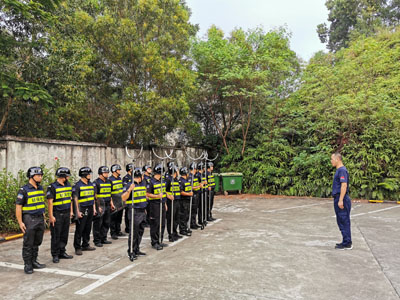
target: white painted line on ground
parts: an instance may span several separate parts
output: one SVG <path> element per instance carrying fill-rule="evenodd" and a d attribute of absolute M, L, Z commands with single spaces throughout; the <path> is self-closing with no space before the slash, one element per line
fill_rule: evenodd
<path fill-rule="evenodd" d="M 185 236 L 183 238 L 179 240 L 172 243 L 167 244 L 169 245 L 168 248 L 172 247 L 189 238 L 191 237 Z M 222 221 L 222 219 L 218 219 L 211 223 L 207 223 L 209 224 L 205 227 L 210 227 L 215 224 L 221 221 Z M 199 231 L 198 229 L 197 231 Z"/>
<path fill-rule="evenodd" d="M 100 279 L 88 286 L 76 292 L 75 293 L 75 294 L 80 295 L 84 295 L 95 289 L 100 286 L 110 281 L 116 277 L 129 270 L 136 266 L 140 265 L 140 263 L 136 263 L 129 265 L 122 269 Z"/>
<path fill-rule="evenodd" d="M 62 275 L 75 277 L 79 277 L 97 280 L 104 279 L 102 278 L 107 277 L 104 275 L 92 274 L 81 272 L 65 270 L 59 269 L 45 268 L 43 269 L 35 269 L 35 272 L 51 273 L 52 274 Z M 0 266 L 5 267 L 22 270 L 24 269 L 24 265 L 15 264 L 6 262 L 0 262 Z"/>
<path fill-rule="evenodd" d="M 362 213 L 351 215 L 351 218 L 359 216 L 363 216 L 364 215 L 376 213 L 384 211 L 389 210 L 396 208 L 399 208 L 400 206 L 392 206 L 390 207 L 389 207 L 382 209 L 372 211 L 368 212 Z M 333 215 L 332 218 L 336 218 L 336 215 Z M 353 207 L 352 210 L 353 212 Z"/>
<path fill-rule="evenodd" d="M 354 214 L 356 215 L 351 215 L 351 217 L 355 217 L 364 215 L 369 214 L 371 214 L 384 211 L 389 210 L 396 208 L 399 208 L 400 207 L 399 205 L 397 206 L 393 206 L 382 209 L 377 210 L 364 213 Z"/>
<path fill-rule="evenodd" d="M 285 208 L 270 210 L 263 210 L 260 212 L 271 213 L 282 211 L 294 209 L 308 207 L 323 205 L 328 204 L 332 204 L 332 201 L 328 201 L 330 202 L 319 203 L 306 205 L 296 206 Z"/>

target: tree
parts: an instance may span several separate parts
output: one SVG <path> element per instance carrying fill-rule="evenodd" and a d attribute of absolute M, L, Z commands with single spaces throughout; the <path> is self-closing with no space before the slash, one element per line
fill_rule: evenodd
<path fill-rule="evenodd" d="M 199 92 L 195 98 L 207 119 L 211 121 L 222 140 L 225 151 L 229 154 L 228 140 L 232 131 L 240 130 L 242 145 L 240 155 L 244 154 L 252 118 L 259 109 L 272 101 L 285 84 L 286 80 L 298 69 L 298 61 L 294 52 L 290 50 L 287 35 L 283 29 L 266 33 L 260 28 L 246 32 L 241 29 L 234 30 L 229 38 L 225 38 L 223 32 L 214 26 L 209 29 L 207 40 L 196 40 L 192 47 L 192 53 L 198 73 L 198 80 Z"/>
<path fill-rule="evenodd" d="M 45 32 L 49 25 L 54 22 L 54 17 L 51 13 L 59 1 L 31 1 L 27 3 L 14 0 L 4 0 L 0 5 L 2 20 L 0 23 L 0 102 L 3 109 L 0 124 L 0 133 L 2 132 L 6 124 L 11 108 L 16 105 L 24 105 L 35 106 L 35 103 L 41 102 L 45 105 L 52 103 L 52 98 L 48 92 L 41 86 L 37 76 L 36 68 L 43 61 L 45 38 Z"/>
<path fill-rule="evenodd" d="M 326 23 L 318 25 L 317 32 L 322 43 L 327 43 L 327 48 L 331 51 L 337 51 L 344 47 L 348 47 L 350 41 L 352 37 L 356 37 L 360 35 L 370 35 L 375 33 L 380 26 L 393 28 L 399 24 L 400 16 L 399 6 L 400 2 L 396 0 L 326 0 L 326 6 L 329 10 L 328 21 L 330 22 L 329 29 Z"/>

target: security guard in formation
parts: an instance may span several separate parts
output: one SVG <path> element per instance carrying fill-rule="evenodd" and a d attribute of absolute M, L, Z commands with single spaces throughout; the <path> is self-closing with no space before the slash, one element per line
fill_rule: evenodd
<path fill-rule="evenodd" d="M 191 213 L 190 228 L 196 230 L 200 228 L 196 221 L 198 212 L 198 208 L 200 191 L 200 184 L 199 179 L 196 174 L 197 174 L 197 164 L 194 162 L 192 162 L 189 167 L 190 173 L 189 177 L 189 181 L 191 182 L 193 192 L 192 201 L 192 208 Z"/>
<path fill-rule="evenodd" d="M 192 232 L 188 225 L 189 223 L 190 199 L 193 195 L 192 186 L 191 182 L 189 180 L 189 170 L 185 167 L 181 167 L 180 172 L 181 176 L 179 181 L 179 185 L 181 193 L 180 218 L 179 228 L 182 235 L 191 236 Z"/>
<path fill-rule="evenodd" d="M 150 227 L 151 244 L 153 248 L 157 250 L 161 250 L 168 245 L 166 244 L 162 243 L 165 229 L 166 208 L 166 194 L 165 181 L 162 179 L 163 167 L 160 163 L 154 167 L 154 175 L 147 184 L 147 195 L 149 203 Z"/>
<path fill-rule="evenodd" d="M 146 184 L 150 183 L 152 171 L 152 169 L 149 165 L 145 165 L 142 170 L 144 174 L 143 177 L 144 181 L 145 179 Z M 149 211 L 147 206 L 146 211 L 146 222 L 145 227 L 149 227 L 150 223 L 150 216 Z"/>
<path fill-rule="evenodd" d="M 124 207 L 121 196 L 123 192 L 123 185 L 121 177 L 120 178 L 121 172 L 121 166 L 117 164 L 113 164 L 111 167 L 112 176 L 110 176 L 110 180 L 112 185 L 111 194 L 113 202 L 115 209 L 112 213 L 111 216 L 110 231 L 112 239 L 117 240 L 119 236 L 125 236 L 121 231 L 121 225 Z"/>
<path fill-rule="evenodd" d="M 197 165 L 197 169 L 196 178 L 197 176 L 199 182 L 200 190 L 198 197 L 199 201 L 198 202 L 198 223 L 201 227 L 203 230 L 206 225 L 207 225 L 207 221 L 205 219 L 205 197 L 206 199 L 205 190 L 206 188 L 204 184 L 205 177 L 203 177 L 203 166 L 204 166 L 203 162 L 199 162 Z"/>
<path fill-rule="evenodd" d="M 44 173 L 40 167 L 30 167 L 27 172 L 27 177 L 29 178 L 29 182 L 20 189 L 17 195 L 16 206 L 16 217 L 19 224 L 20 228 L 24 234 L 23 241 L 22 255 L 24 262 L 24 272 L 27 274 L 32 274 L 34 269 L 38 269 L 45 268 L 45 264 L 41 264 L 37 261 L 39 248 L 42 242 L 45 226 L 44 227 L 45 197 L 44 190 L 40 184 Z"/>
<path fill-rule="evenodd" d="M 56 169 L 56 174 L 57 179 L 54 183 L 50 184 L 47 190 L 48 208 L 49 219 L 51 235 L 51 252 L 53 259 L 53 263 L 59 263 L 59 259 L 72 259 L 73 256 L 66 254 L 66 246 L 68 242 L 70 222 L 73 215 L 73 205 L 71 205 L 72 195 L 72 187 L 68 180 L 71 175 L 70 170 L 64 167 Z"/>
<path fill-rule="evenodd" d="M 154 249 L 161 250 L 169 245 L 163 243 L 167 205 L 167 192 L 170 202 L 175 201 L 173 226 L 169 231 L 170 243 L 182 237 L 177 232 L 177 225 L 181 234 L 191 236 L 191 229 L 199 229 L 196 220 L 197 214 L 201 225 L 205 223 L 205 197 L 203 197 L 203 212 L 199 203 L 199 197 L 209 185 L 213 193 L 212 164 L 207 165 L 207 173 L 195 171 L 204 169 L 202 164 L 191 163 L 189 168 L 183 167 L 178 171 L 177 166 L 170 164 L 167 184 L 163 177 L 163 168 L 161 164 L 156 165 L 154 169 L 154 176 L 150 178 L 151 168 L 147 165 L 143 167 L 144 172 L 139 168 L 134 169 L 132 165 L 127 165 L 128 176 L 124 177 L 126 184 L 123 186 L 120 176 L 121 167 L 116 164 L 111 167 L 113 175 L 108 179 L 109 169 L 105 166 L 100 167 L 98 171 L 99 176 L 94 183 L 90 182 L 92 170 L 88 167 L 84 167 L 79 170 L 80 179 L 72 188 L 68 180 L 71 174 L 69 168 L 59 168 L 56 172 L 57 180 L 48 187 L 47 196 L 49 203 L 49 216 L 51 228 L 51 252 L 54 263 L 58 263 L 60 258 L 68 259 L 73 257 L 67 254 L 65 249 L 68 241 L 70 219 L 74 212 L 76 219 L 76 225 L 74 239 L 74 246 L 76 255 L 82 255 L 82 251 L 92 251 L 97 249 L 89 245 L 92 222 L 94 242 L 97 247 L 112 243 L 106 239 L 111 211 L 117 210 L 113 202 L 118 201 L 124 202 L 127 206 L 128 226 L 129 234 L 133 224 L 133 243 L 131 233 L 128 239 L 128 255 L 132 261 L 138 257 L 146 254 L 139 250 L 146 222 L 147 210 L 150 217 L 150 228 L 151 244 Z M 45 195 L 40 183 L 44 173 L 40 167 L 31 167 L 26 174 L 30 181 L 19 190 L 16 202 L 16 216 L 20 227 L 24 235 L 22 255 L 25 263 L 24 270 L 26 274 L 32 274 L 34 269 L 46 267 L 37 261 L 39 247 L 42 242 L 44 231 Z M 189 220 L 191 199 L 192 203 L 191 219 Z M 168 225 L 171 226 L 171 215 Z M 177 179 L 180 172 L 181 177 Z M 208 181 L 203 180 L 208 177 Z"/>
<path fill-rule="evenodd" d="M 82 178 L 73 186 L 72 191 L 73 197 L 75 204 L 77 220 L 76 225 L 74 239 L 74 246 L 76 255 L 82 255 L 82 251 L 90 251 L 97 250 L 93 247 L 91 247 L 89 243 L 90 239 L 90 234 L 92 226 L 93 217 L 96 213 L 95 200 L 95 190 L 93 184 L 90 180 L 92 171 L 90 167 L 82 167 L 79 171 L 79 176 Z"/>
<path fill-rule="evenodd" d="M 108 179 L 109 175 L 109 168 L 106 166 L 101 166 L 98 170 L 99 177 L 94 181 L 94 186 L 96 198 L 97 215 L 93 217 L 93 241 L 96 247 L 103 247 L 103 244 L 111 244 L 112 242 L 107 240 L 107 236 L 110 226 L 111 209 L 115 208 L 111 199 L 111 181 Z"/>
<path fill-rule="evenodd" d="M 173 164 L 169 164 L 168 175 L 166 175 L 167 207 L 167 211 L 166 215 L 167 219 L 167 229 L 169 241 L 172 242 L 176 241 L 183 237 L 177 233 L 177 229 L 179 222 L 179 215 L 181 202 L 180 201 L 181 196 L 179 183 L 178 178 L 178 168 Z"/>
<path fill-rule="evenodd" d="M 212 162 L 208 162 L 207 165 L 207 169 L 206 174 L 207 174 L 208 194 L 209 192 L 208 199 L 208 203 L 207 208 L 208 206 L 207 217 L 207 221 L 215 221 L 215 220 L 212 216 L 212 210 L 214 202 L 215 188 L 216 184 L 215 183 L 215 179 L 213 173 L 213 168 L 214 164 Z"/>
<path fill-rule="evenodd" d="M 141 251 L 140 250 L 140 244 L 143 236 L 146 220 L 146 208 L 148 204 L 146 195 L 147 193 L 147 183 L 143 180 L 141 168 L 135 168 L 133 174 L 133 181 L 128 182 L 124 187 L 124 192 L 122 196 L 122 200 L 126 202 L 128 209 L 128 227 L 129 231 L 128 246 L 128 255 L 131 260 L 135 259 L 139 256 L 143 256 L 147 254 Z M 133 249 L 131 249 L 131 237 L 132 239 L 131 227 L 133 224 Z"/>
<path fill-rule="evenodd" d="M 132 182 L 133 179 L 132 176 L 133 171 L 135 168 L 133 164 L 134 163 L 128 163 L 126 166 L 126 170 L 127 174 L 123 177 L 122 182 L 123 180 L 123 185 L 124 187 L 127 183 Z M 129 233 L 129 228 L 128 211 L 128 207 L 125 207 L 124 217 L 125 227 L 125 232 L 128 233 Z"/>

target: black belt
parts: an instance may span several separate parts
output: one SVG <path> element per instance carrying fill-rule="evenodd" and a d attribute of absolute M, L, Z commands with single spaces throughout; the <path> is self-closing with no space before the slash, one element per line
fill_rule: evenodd
<path fill-rule="evenodd" d="M 133 209 L 137 212 L 145 212 L 145 208 L 135 208 Z"/>
<path fill-rule="evenodd" d="M 35 218 L 39 218 L 39 217 L 43 218 L 43 214 L 42 213 L 38 214 L 35 214 L 25 213 L 22 215 L 27 215 L 31 216 Z"/>
<path fill-rule="evenodd" d="M 63 213 L 61 214 L 65 213 L 69 213 L 70 212 L 70 208 L 61 210 L 55 209 L 54 212 Z"/>

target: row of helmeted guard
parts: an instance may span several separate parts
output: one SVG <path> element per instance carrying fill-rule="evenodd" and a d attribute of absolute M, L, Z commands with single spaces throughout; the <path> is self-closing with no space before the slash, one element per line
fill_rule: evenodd
<path fill-rule="evenodd" d="M 82 255 L 82 251 L 92 251 L 96 249 L 89 244 L 93 224 L 93 242 L 96 247 L 101 247 L 105 244 L 112 244 L 107 238 L 109 229 L 113 240 L 124 234 L 120 230 L 123 211 L 125 211 L 126 230 L 129 234 L 128 243 L 128 255 L 131 261 L 146 254 L 139 250 L 145 227 L 150 226 L 151 245 L 154 249 L 161 250 L 168 245 L 163 242 L 166 224 L 170 243 L 192 234 L 192 229 L 204 229 L 208 221 L 214 221 L 212 214 L 215 184 L 213 173 L 213 163 L 191 163 L 189 167 L 180 168 L 170 161 L 166 173 L 161 163 L 153 168 L 147 165 L 142 168 L 135 168 L 133 164 L 126 164 L 127 174 L 121 179 L 121 166 L 117 164 L 111 166 L 111 177 L 109 167 L 103 166 L 98 169 L 98 178 L 92 182 L 91 177 L 92 170 L 88 167 L 84 167 L 79 170 L 80 180 L 72 186 L 69 182 L 70 170 L 64 167 L 58 168 L 56 172 L 57 180 L 48 186 L 46 196 L 41 184 L 43 173 L 41 167 L 31 167 L 26 174 L 30 181 L 19 190 L 16 202 L 16 216 L 20 227 L 24 234 L 22 253 L 25 273 L 32 274 L 34 268 L 42 268 L 46 266 L 38 262 L 38 251 L 43 239 L 45 211 L 45 196 L 48 201 L 48 211 L 51 236 L 51 253 L 55 264 L 61 259 L 70 259 L 74 257 L 66 253 L 71 217 L 75 220 L 74 246 L 76 255 Z"/>

